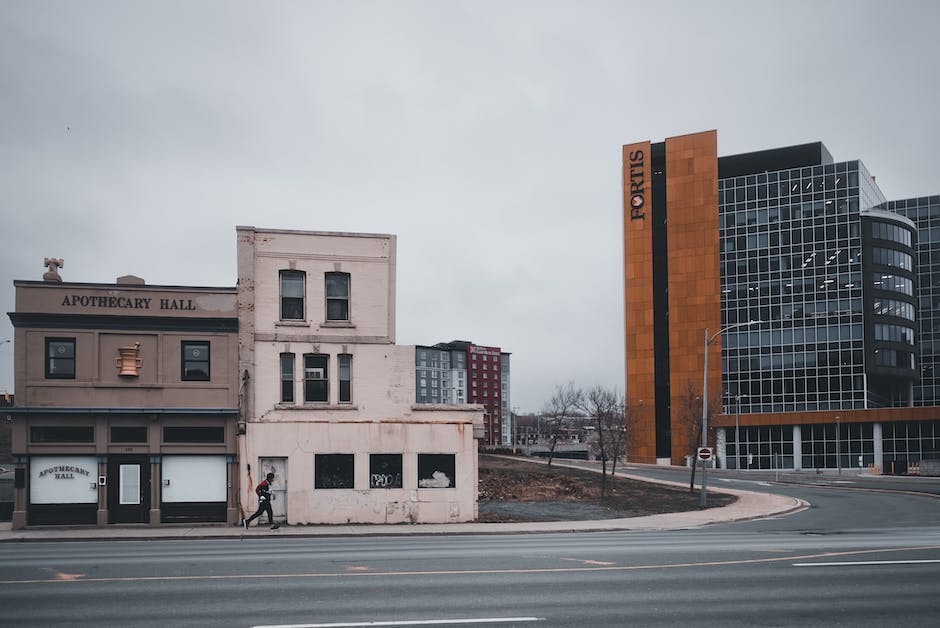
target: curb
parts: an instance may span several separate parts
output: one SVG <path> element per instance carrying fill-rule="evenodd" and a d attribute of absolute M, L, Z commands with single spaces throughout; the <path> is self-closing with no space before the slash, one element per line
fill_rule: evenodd
<path fill-rule="evenodd" d="M 684 530 L 722 523 L 744 522 L 794 514 L 811 507 L 805 500 L 781 495 L 716 486 L 708 492 L 736 496 L 736 502 L 718 508 L 617 519 L 570 521 L 503 523 L 395 524 L 283 526 L 277 531 L 262 530 L 246 531 L 240 526 L 209 524 L 202 526 L 145 528 L 98 527 L 31 528 L 13 531 L 9 522 L 0 523 L 0 543 L 33 542 L 132 541 L 186 540 L 191 539 L 224 540 L 338 538 L 394 536 L 501 535 L 595 532 Z M 685 488 L 685 483 L 652 479 L 617 471 L 616 476 L 649 483 Z M 561 463 L 557 465 L 585 470 L 581 467 Z"/>

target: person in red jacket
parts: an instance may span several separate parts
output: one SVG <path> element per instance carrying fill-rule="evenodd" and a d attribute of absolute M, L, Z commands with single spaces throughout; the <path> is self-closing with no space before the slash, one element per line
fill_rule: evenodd
<path fill-rule="evenodd" d="M 274 523 L 273 514 L 273 510 L 271 504 L 271 485 L 275 477 L 275 473 L 268 473 L 265 480 L 261 481 L 257 486 L 255 490 L 259 500 L 259 505 L 257 511 L 242 523 L 247 531 L 251 522 L 263 513 L 267 513 L 271 531 L 279 528 L 279 525 Z"/>

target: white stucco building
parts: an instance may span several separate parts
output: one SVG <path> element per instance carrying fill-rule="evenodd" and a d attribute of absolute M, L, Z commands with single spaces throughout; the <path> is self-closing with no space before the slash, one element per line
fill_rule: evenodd
<path fill-rule="evenodd" d="M 395 345 L 396 237 L 391 235 L 289 231 L 239 226 L 237 230 L 239 332 L 239 370 L 242 380 L 239 450 L 242 513 L 251 514 L 257 503 L 252 488 L 269 471 L 275 471 L 274 517 L 291 524 L 344 523 L 453 522 L 474 520 L 477 513 L 477 442 L 482 434 L 483 409 L 474 405 L 420 405 L 416 403 L 414 346 Z"/>

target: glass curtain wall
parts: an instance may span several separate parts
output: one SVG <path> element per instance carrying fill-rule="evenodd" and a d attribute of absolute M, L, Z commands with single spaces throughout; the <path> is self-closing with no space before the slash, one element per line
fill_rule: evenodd
<path fill-rule="evenodd" d="M 721 255 L 722 325 L 730 325 L 751 320 L 764 321 L 759 327 L 740 328 L 722 334 L 722 363 L 726 395 L 744 398 L 742 413 L 834 410 L 865 407 L 862 251 L 859 210 L 884 200 L 859 161 L 852 161 L 720 179 L 719 188 Z"/>
<path fill-rule="evenodd" d="M 919 382 L 914 383 L 913 400 L 915 406 L 940 406 L 940 195 L 887 202 L 884 208 L 902 215 L 913 221 L 917 227 L 917 260 L 916 264 L 918 283 L 917 311 L 919 359 Z"/>

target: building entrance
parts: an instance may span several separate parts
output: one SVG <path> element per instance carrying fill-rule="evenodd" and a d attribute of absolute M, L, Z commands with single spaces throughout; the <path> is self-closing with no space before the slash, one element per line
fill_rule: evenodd
<path fill-rule="evenodd" d="M 110 456 L 108 463 L 108 501 L 109 523 L 149 523 L 151 480 L 149 456 Z"/>
<path fill-rule="evenodd" d="M 286 458 L 260 458 L 261 478 L 263 478 L 269 473 L 275 473 L 275 478 L 271 489 L 272 497 L 272 508 L 275 523 L 285 523 L 287 519 L 287 462 Z"/>

